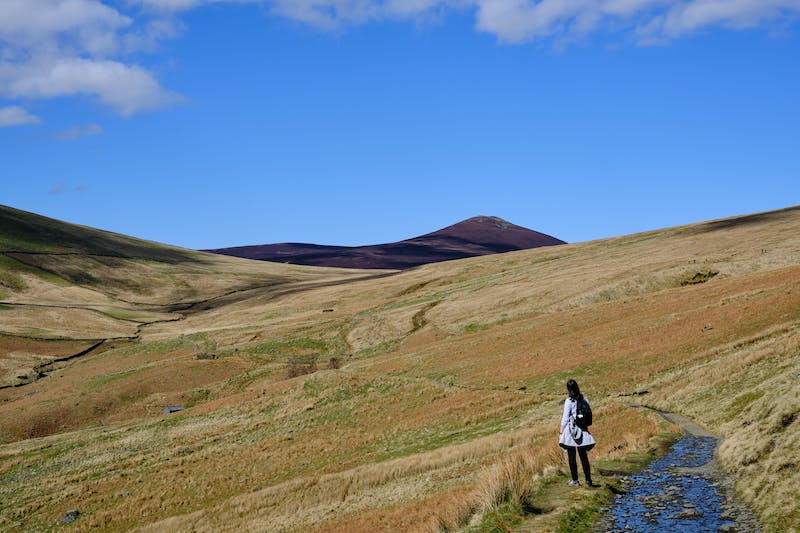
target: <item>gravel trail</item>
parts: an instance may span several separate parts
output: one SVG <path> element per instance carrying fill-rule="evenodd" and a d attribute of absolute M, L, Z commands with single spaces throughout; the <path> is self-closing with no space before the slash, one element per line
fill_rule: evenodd
<path fill-rule="evenodd" d="M 687 419 L 670 413 L 660 413 L 664 418 L 683 427 L 688 435 L 675 443 L 669 454 L 655 461 L 642 471 L 623 480 L 624 493 L 617 496 L 614 502 L 594 531 L 617 533 L 642 532 L 679 532 L 683 533 L 708 532 L 760 532 L 756 516 L 734 498 L 729 479 L 722 474 L 714 458 L 714 453 L 718 443 L 718 439 Z"/>

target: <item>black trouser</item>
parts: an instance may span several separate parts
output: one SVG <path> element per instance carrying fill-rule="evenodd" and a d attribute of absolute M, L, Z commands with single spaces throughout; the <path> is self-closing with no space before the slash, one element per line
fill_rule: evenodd
<path fill-rule="evenodd" d="M 580 458 L 587 485 L 591 483 L 591 479 L 590 466 L 587 453 L 587 449 L 584 447 L 577 447 L 577 451 Z M 568 460 L 572 479 L 576 481 L 578 480 L 578 474 L 576 458 L 576 447 L 567 447 Z"/>

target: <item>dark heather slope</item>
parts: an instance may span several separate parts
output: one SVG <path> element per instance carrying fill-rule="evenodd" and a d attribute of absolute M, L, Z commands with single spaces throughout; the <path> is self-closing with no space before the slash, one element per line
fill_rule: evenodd
<path fill-rule="evenodd" d="M 352 247 L 330 246 L 296 243 L 288 243 L 234 247 L 205 251 L 252 259 L 303 265 L 369 269 L 405 269 L 429 263 L 511 251 L 563 244 L 561 240 L 508 222 L 496 217 L 478 216 L 429 234 L 394 243 Z"/>

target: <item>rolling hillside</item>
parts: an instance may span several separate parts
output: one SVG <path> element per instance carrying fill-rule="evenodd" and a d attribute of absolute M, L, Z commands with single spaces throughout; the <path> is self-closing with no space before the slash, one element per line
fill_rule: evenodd
<path fill-rule="evenodd" d="M 96 349 L 106 349 L 108 344 L 136 341 L 143 326 L 182 318 L 223 304 L 228 297 L 242 293 L 262 294 L 307 284 L 332 283 L 377 274 L 350 270 L 320 269 L 254 262 L 173 247 L 55 220 L 0 205 L 0 361 L 0 386 L 25 382 L 35 375 L 34 366 L 77 353 L 104 340 L 109 341 Z"/>
<path fill-rule="evenodd" d="M 49 368 L 45 375 L 0 392 L 0 529 L 15 531 L 51 528 L 73 508 L 80 511 L 75 530 L 202 531 L 488 531 L 524 518 L 527 531 L 558 531 L 596 500 L 591 491 L 561 492 L 564 465 L 555 443 L 565 379 L 575 377 L 592 400 L 595 412 L 593 467 L 619 471 L 639 461 L 677 430 L 638 404 L 682 413 L 724 437 L 718 461 L 734 477 L 737 493 L 757 511 L 766 532 L 800 529 L 797 495 L 800 432 L 800 207 L 601 240 L 436 263 L 403 272 L 356 272 L 264 263 L 198 254 L 189 262 L 127 256 L 107 269 L 95 268 L 99 248 L 85 248 L 75 258 L 95 280 L 86 282 L 66 274 L 55 258 L 42 265 L 4 253 L 1 325 L 14 350 L 38 354 L 48 342 L 107 338 L 132 319 L 128 338 Z M 102 308 L 153 313 L 156 317 L 119 318 Z M 120 286 L 118 268 L 130 269 L 136 286 Z M 87 325 L 75 315 L 88 312 L 106 316 Z M 181 406 L 185 410 L 165 415 L 164 406 Z"/>
<path fill-rule="evenodd" d="M 526 249 L 564 244 L 561 240 L 508 222 L 497 217 L 478 216 L 422 236 L 393 243 L 353 247 L 314 245 L 316 244 L 288 243 L 234 247 L 206 251 L 221 254 L 273 262 L 332 267 L 382 269 L 405 269 L 431 263 Z"/>

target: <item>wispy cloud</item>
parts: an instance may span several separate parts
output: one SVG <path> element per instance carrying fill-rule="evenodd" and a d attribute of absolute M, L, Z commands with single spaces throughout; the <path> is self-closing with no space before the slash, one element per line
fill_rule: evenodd
<path fill-rule="evenodd" d="M 37 117 L 28 113 L 24 108 L 17 106 L 0 107 L 0 127 L 6 127 L 36 124 L 40 123 L 40 119 Z"/>
<path fill-rule="evenodd" d="M 474 12 L 476 30 L 493 34 L 501 41 L 509 43 L 523 43 L 560 36 L 574 36 L 603 31 L 626 32 L 634 38 L 641 35 L 673 39 L 710 27 L 724 27 L 732 29 L 753 28 L 795 18 L 800 14 L 800 0 L 129 0 L 153 12 L 174 14 L 210 4 L 237 3 L 262 4 L 274 15 L 298 21 L 322 28 L 338 28 L 377 21 L 415 19 L 445 12 Z"/>
<path fill-rule="evenodd" d="M 67 141 L 71 141 L 79 139 L 83 137 L 102 135 L 104 131 L 100 125 L 96 124 L 88 124 L 90 125 L 76 126 L 56 134 L 56 138 Z"/>
<path fill-rule="evenodd" d="M 800 0 L 410 0 L 273 0 L 268 2 L 274 14 L 325 28 L 331 28 L 383 19 L 404 19 L 420 17 L 432 12 L 473 10 L 477 30 L 495 35 L 502 42 L 517 44 L 546 39 L 557 39 L 581 37 L 591 33 L 604 31 L 621 33 L 638 42 L 660 39 L 666 41 L 684 36 L 706 28 L 719 27 L 734 29 L 753 28 L 795 18 L 800 14 Z M 160 0 L 147 0 L 155 4 Z"/>

